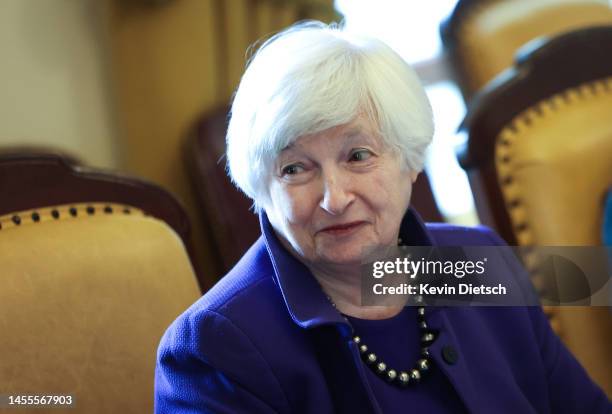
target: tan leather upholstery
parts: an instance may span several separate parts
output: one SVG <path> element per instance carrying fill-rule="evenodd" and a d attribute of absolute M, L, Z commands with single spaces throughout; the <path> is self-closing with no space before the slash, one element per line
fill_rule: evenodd
<path fill-rule="evenodd" d="M 526 43 L 541 36 L 550 36 L 584 27 L 612 23 L 612 10 L 606 1 L 596 0 L 495 0 L 493 1 L 483 1 L 475 5 L 462 21 L 458 30 L 457 51 L 465 74 L 464 80 L 467 84 L 462 89 L 471 96 L 506 68 L 511 67 L 516 51 Z"/>
<path fill-rule="evenodd" d="M 32 210 L 0 217 L 0 280 L 0 390 L 5 394 L 16 392 L 23 394 L 73 394 L 76 400 L 73 413 L 145 413 L 153 410 L 153 381 L 157 346 L 162 334 L 171 321 L 200 295 L 199 288 L 183 244 L 175 232 L 162 221 L 146 216 L 138 209 L 116 205 L 89 203 L 38 209 L 35 216 Z M 59 218 L 52 217 L 52 210 L 57 210 Z"/>
<path fill-rule="evenodd" d="M 502 130 L 496 140 L 496 166 L 503 196 L 519 245 L 601 245 L 601 225 L 604 195 L 612 183 L 612 77 L 568 90 L 527 109 Z M 558 333 L 595 380 L 612 396 L 612 319 L 608 308 L 549 308 L 553 325 L 558 329 Z"/>

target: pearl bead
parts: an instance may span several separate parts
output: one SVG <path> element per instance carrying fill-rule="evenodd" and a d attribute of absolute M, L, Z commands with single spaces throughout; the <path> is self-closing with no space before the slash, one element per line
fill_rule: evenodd
<path fill-rule="evenodd" d="M 367 361 L 370 363 L 372 363 L 376 362 L 377 358 L 377 356 L 373 353 L 369 353 L 367 357 Z"/>
<path fill-rule="evenodd" d="M 419 307 L 417 310 L 418 315 L 422 317 L 425 315 L 425 308 L 423 307 Z"/>
<path fill-rule="evenodd" d="M 377 370 L 381 373 L 385 371 L 386 369 L 386 364 L 383 362 L 381 362 L 377 364 Z"/>
<path fill-rule="evenodd" d="M 394 380 L 397 376 L 397 374 L 395 370 L 394 369 L 391 369 L 387 372 L 387 376 L 389 380 Z"/>
<path fill-rule="evenodd" d="M 357 344 L 359 344 L 361 342 L 361 338 L 359 336 L 355 336 L 353 339 L 353 341 Z"/>
<path fill-rule="evenodd" d="M 419 371 L 415 369 L 412 369 L 410 372 L 410 377 L 414 382 L 418 382 L 420 380 L 421 376 Z"/>
<path fill-rule="evenodd" d="M 429 369 L 428 360 L 424 359 L 421 359 L 417 361 L 417 366 L 420 371 L 426 371 Z"/>
<path fill-rule="evenodd" d="M 336 304 L 334 302 L 331 298 L 330 296 L 326 296 L 327 299 L 334 308 L 336 308 Z"/>
<path fill-rule="evenodd" d="M 419 325 L 420 328 L 423 329 L 427 329 L 428 327 L 427 322 L 425 321 L 421 321 Z"/>
<path fill-rule="evenodd" d="M 436 338 L 435 337 L 433 333 L 425 333 L 422 337 L 422 341 L 427 343 L 432 341 Z"/>
<path fill-rule="evenodd" d="M 399 378 L 400 382 L 404 385 L 408 384 L 409 380 L 409 374 L 403 371 L 401 373 L 400 371 Z"/>
<path fill-rule="evenodd" d="M 364 345 L 361 345 L 359 349 L 362 354 L 366 353 L 368 350 L 368 349 L 367 345 L 363 344 Z"/>

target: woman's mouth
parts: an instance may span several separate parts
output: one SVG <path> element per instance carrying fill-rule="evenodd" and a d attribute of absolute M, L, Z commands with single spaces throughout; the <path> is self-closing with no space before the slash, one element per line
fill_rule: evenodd
<path fill-rule="evenodd" d="M 363 226 L 367 222 L 361 221 L 352 222 L 335 225 L 329 226 L 322 229 L 318 232 L 325 234 L 336 236 L 342 236 L 347 235 L 357 230 Z"/>

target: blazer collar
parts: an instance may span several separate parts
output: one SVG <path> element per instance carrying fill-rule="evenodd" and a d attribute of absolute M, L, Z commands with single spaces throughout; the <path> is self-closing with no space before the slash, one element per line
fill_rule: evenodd
<path fill-rule="evenodd" d="M 300 326 L 307 329 L 328 324 L 336 324 L 344 328 L 345 332 L 350 333 L 350 327 L 341 314 L 334 308 L 326 297 L 320 286 L 307 267 L 288 252 L 280 242 L 273 229 L 265 212 L 263 210 L 260 214 L 260 222 L 263 238 L 274 269 L 274 278 L 281 291 L 283 297 L 292 319 Z M 410 207 L 407 211 L 400 225 L 400 234 L 403 244 L 417 246 L 429 246 L 434 245 L 433 239 L 419 215 Z"/>

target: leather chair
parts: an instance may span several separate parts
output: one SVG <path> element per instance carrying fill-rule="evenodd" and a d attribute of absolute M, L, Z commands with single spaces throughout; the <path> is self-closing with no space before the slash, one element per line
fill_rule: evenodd
<path fill-rule="evenodd" d="M 211 235 L 212 239 L 210 243 L 215 250 L 215 255 L 224 274 L 230 270 L 252 244 L 260 235 L 259 220 L 251 210 L 251 201 L 234 186 L 226 173 L 225 152 L 225 140 L 229 108 L 223 107 L 202 115 L 185 141 L 184 158 L 194 191 L 198 200 L 206 233 Z M 412 204 L 426 221 L 442 222 L 443 218 L 434 199 L 427 175 L 423 172 L 417 180 L 413 188 Z"/>
<path fill-rule="evenodd" d="M 446 52 L 466 102 L 470 101 L 474 94 L 501 72 L 512 65 L 514 55 L 519 48 L 528 42 L 541 36 L 551 36 L 586 27 L 612 23 L 612 10 L 606 0 L 582 0 L 570 1 L 548 0 L 460 0 L 449 17 L 441 26 L 441 35 Z"/>
<path fill-rule="evenodd" d="M 118 175 L 78 167 L 56 155 L 4 154 L 0 156 L 0 257 L 2 269 L 0 273 L 0 388 L 3 394 L 73 395 L 75 413 L 130 413 L 153 412 L 153 384 L 157 345 L 167 325 L 201 295 L 184 242 L 188 237 L 188 221 L 181 207 L 167 192 L 152 184 Z"/>
<path fill-rule="evenodd" d="M 605 196 L 612 181 L 612 56 L 612 25 L 571 32 L 549 40 L 544 40 L 521 51 L 514 68 L 503 73 L 476 97 L 463 125 L 468 132 L 468 144 L 459 155 L 460 161 L 473 182 L 479 212 L 486 211 L 493 224 L 511 244 L 526 246 L 602 245 L 601 227 Z M 596 381 L 612 396 L 612 318 L 607 308 L 558 307 L 548 309 L 553 327 Z"/>

